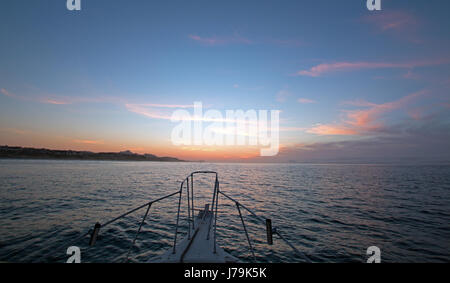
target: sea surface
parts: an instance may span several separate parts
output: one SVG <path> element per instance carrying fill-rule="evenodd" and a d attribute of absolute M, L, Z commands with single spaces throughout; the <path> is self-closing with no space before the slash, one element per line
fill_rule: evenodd
<path fill-rule="evenodd" d="M 214 170 L 219 173 L 220 189 L 261 216 L 272 219 L 273 224 L 303 255 L 298 256 L 275 235 L 273 245 L 267 245 L 265 227 L 252 216 L 242 210 L 258 262 L 366 262 L 368 246 L 380 247 L 382 262 L 450 262 L 450 166 L 348 165 L 164 163 L 159 162 L 64 161 L 44 160 L 0 160 L 0 262 L 63 262 L 69 257 L 66 253 L 67 245 L 94 226 L 96 222 L 103 223 L 137 206 L 179 190 L 180 182 L 191 172 L 197 170 Z M 131 247 L 128 260 L 132 262 L 144 262 L 172 246 L 175 228 L 178 199 L 173 197 L 153 205 L 135 245 Z M 89 237 L 82 238 L 73 245 L 81 247 L 81 262 L 122 262 L 127 260 L 127 254 L 146 209 L 142 209 L 102 229 L 95 247 L 88 247 Z M 218 244 L 246 263 L 253 260 L 236 206 L 221 195 L 219 199 L 218 226 Z M 196 209 L 212 199 L 213 177 L 195 178 Z M 187 229 L 187 202 L 182 195 L 179 238 L 185 236 Z"/>

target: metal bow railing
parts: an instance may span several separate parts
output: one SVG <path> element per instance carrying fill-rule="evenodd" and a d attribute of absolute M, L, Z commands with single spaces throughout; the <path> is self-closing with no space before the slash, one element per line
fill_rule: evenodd
<path fill-rule="evenodd" d="M 275 234 L 293 250 L 296 254 L 304 260 L 309 262 L 310 260 L 306 256 L 299 252 L 297 248 L 283 235 L 279 229 L 273 228 L 271 219 L 264 218 L 257 215 L 251 210 L 238 201 L 221 191 L 220 188 L 217 171 L 197 171 L 190 174 L 182 183 L 186 182 L 187 186 L 188 210 L 192 210 L 192 213 L 188 213 L 188 223 L 189 221 L 188 237 L 190 240 L 190 234 L 191 228 L 190 223 L 193 223 L 192 227 L 194 227 L 194 204 L 193 200 L 194 196 L 194 186 L 193 179 L 195 174 L 215 174 L 215 182 L 213 196 L 211 204 L 212 211 L 214 211 L 214 221 L 211 217 L 208 231 L 210 231 L 213 220 L 214 222 L 213 230 L 214 244 L 214 248 L 213 252 L 216 253 L 217 237 L 217 223 L 218 211 L 219 193 L 235 204 L 240 218 L 253 259 L 256 261 L 256 258 L 253 246 L 249 236 L 241 210 L 241 207 L 247 211 L 253 216 L 266 226 L 267 240 L 269 245 L 273 245 L 273 234 Z M 191 195 L 189 195 L 189 180 L 191 180 Z M 207 240 L 209 240 L 210 232 L 207 232 Z M 175 250 L 175 244 L 174 246 L 174 252 Z"/>
<path fill-rule="evenodd" d="M 194 204 L 194 176 L 198 174 L 214 174 L 215 178 L 213 195 L 211 203 L 211 212 L 214 212 L 212 217 L 209 220 L 207 236 L 206 240 L 209 240 L 211 232 L 211 227 L 213 227 L 213 238 L 214 242 L 213 251 L 215 254 L 217 250 L 217 225 L 218 211 L 219 195 L 223 195 L 227 199 L 234 203 L 238 212 L 245 234 L 254 261 L 256 261 L 256 257 L 241 210 L 241 208 L 245 209 L 261 223 L 266 226 L 267 240 L 269 245 L 273 245 L 273 234 L 278 235 L 280 239 L 284 242 L 300 257 L 307 261 L 311 261 L 307 257 L 300 253 L 296 247 L 290 243 L 286 237 L 276 228 L 272 228 L 272 223 L 271 219 L 264 218 L 257 215 L 250 209 L 224 192 L 220 190 L 220 186 L 217 172 L 213 171 L 195 171 L 186 177 L 181 183 L 179 190 L 170 194 L 148 202 L 140 206 L 130 210 L 102 224 L 96 223 L 93 229 L 91 229 L 86 233 L 79 237 L 64 245 L 66 247 L 70 246 L 90 234 L 89 246 L 94 246 L 98 237 L 100 230 L 122 218 L 144 208 L 147 208 L 129 248 L 124 261 L 128 261 L 131 251 L 135 244 L 144 223 L 149 214 L 152 205 L 163 200 L 179 194 L 176 223 L 172 251 L 173 255 L 176 253 L 177 239 L 179 225 L 182 195 L 184 187 L 186 189 L 187 201 L 187 205 L 188 239 L 191 240 L 191 233 L 195 228 L 195 216 L 194 211 L 196 211 Z M 53 251 L 57 252 L 61 249 L 56 249 Z"/>

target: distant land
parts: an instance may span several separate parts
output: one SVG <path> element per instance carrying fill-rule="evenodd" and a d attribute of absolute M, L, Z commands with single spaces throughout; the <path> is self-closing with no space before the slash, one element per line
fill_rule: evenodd
<path fill-rule="evenodd" d="M 76 160 L 102 160 L 125 161 L 159 161 L 170 162 L 185 161 L 172 157 L 161 157 L 151 154 L 140 154 L 134 153 L 128 150 L 120 152 L 101 152 L 97 153 L 88 151 L 58 150 L 30 148 L 11 146 L 0 146 L 0 158 L 23 159 L 53 159 Z"/>

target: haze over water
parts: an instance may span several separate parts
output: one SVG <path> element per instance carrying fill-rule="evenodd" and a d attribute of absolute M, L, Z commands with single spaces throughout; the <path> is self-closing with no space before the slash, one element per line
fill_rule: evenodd
<path fill-rule="evenodd" d="M 366 250 L 369 246 L 378 246 L 381 250 L 381 262 L 449 262 L 450 255 L 450 166 L 345 165 L 281 164 L 235 164 L 83 161 L 16 160 L 0 160 L 0 261 L 17 262 L 36 262 L 53 260 L 47 257 L 49 253 L 85 232 L 97 222 L 103 223 L 136 206 L 178 190 L 180 181 L 194 170 L 214 170 L 218 171 L 221 190 L 255 211 L 258 215 L 272 219 L 274 226 L 279 228 L 294 245 L 314 262 L 363 262 L 367 261 Z M 160 254 L 172 245 L 176 215 L 177 197 L 154 205 L 131 254 L 132 261 L 144 262 L 151 256 Z M 141 211 L 102 230 L 95 248 L 87 248 L 88 237 L 80 242 L 82 262 L 115 262 L 123 260 L 145 211 Z M 246 262 L 252 260 L 236 207 L 222 196 L 219 200 L 218 229 L 218 243 L 233 255 Z M 296 262 L 303 261 L 275 236 L 273 247 L 265 243 L 265 228 L 244 212 L 258 262 Z M 195 195 L 210 201 L 212 197 L 212 179 L 197 179 Z M 186 228 L 186 203 L 183 197 L 181 223 Z M 54 256 L 65 258 L 65 248 Z M 201 198 L 196 204 L 196 208 L 201 208 Z M 180 237 L 187 231 L 183 228 Z"/>

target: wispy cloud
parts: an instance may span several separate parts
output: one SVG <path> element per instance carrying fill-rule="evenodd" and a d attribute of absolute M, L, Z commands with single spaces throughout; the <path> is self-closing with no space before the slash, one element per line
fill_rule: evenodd
<path fill-rule="evenodd" d="M 335 124 L 336 125 L 317 125 L 307 130 L 308 133 L 310 133 L 318 135 L 357 135 L 358 133 L 357 131 L 348 126 Z"/>
<path fill-rule="evenodd" d="M 414 125 L 407 125 L 403 124 L 392 127 L 381 135 L 355 140 L 350 140 L 305 144 L 294 144 L 282 149 L 277 157 L 281 161 L 294 160 L 300 162 L 329 162 L 352 163 L 370 163 L 377 162 L 386 163 L 396 162 L 412 164 L 418 162 L 443 162 L 448 163 L 450 159 L 450 149 L 448 146 L 448 141 L 450 137 L 450 129 L 448 124 L 442 124 L 435 120 L 418 122 Z"/>
<path fill-rule="evenodd" d="M 156 119 L 169 120 L 171 119 L 171 113 L 166 110 L 161 110 L 161 108 L 183 108 L 187 108 L 187 105 L 163 105 L 167 107 L 162 107 L 158 104 L 125 104 L 125 108 L 126 107 L 128 111 L 144 116 L 148 118 Z M 178 106 L 183 106 L 181 107 L 176 107 Z M 154 106 L 157 105 L 159 106 Z"/>
<path fill-rule="evenodd" d="M 16 97 L 16 96 L 5 89 L 3 87 L 2 89 L 1 87 L 0 92 L 6 96 L 11 97 Z"/>
<path fill-rule="evenodd" d="M 13 93 L 1 87 L 0 91 L 3 95 L 19 100 L 24 101 L 35 102 L 45 104 L 62 105 L 66 105 L 78 103 L 121 103 L 121 100 L 116 98 L 110 97 L 70 97 L 58 95 L 48 94 L 41 94 L 21 95 Z"/>
<path fill-rule="evenodd" d="M 364 69 L 382 69 L 391 68 L 408 69 L 418 67 L 435 66 L 437 65 L 448 64 L 450 61 L 449 59 L 441 59 L 437 60 L 427 60 L 411 62 L 401 63 L 377 62 L 347 62 L 325 63 L 314 66 L 307 70 L 302 70 L 297 72 L 296 75 L 301 76 L 319 77 L 324 74 L 334 72 L 348 71 L 352 71 Z"/>
<path fill-rule="evenodd" d="M 73 142 L 78 143 L 84 144 L 97 145 L 101 145 L 105 144 L 103 140 L 82 140 L 77 139 L 73 140 Z"/>
<path fill-rule="evenodd" d="M 173 108 L 193 108 L 193 105 L 177 105 L 155 104 L 125 104 L 126 108 L 131 112 L 153 119 L 166 120 L 172 121 L 173 116 Z M 177 117 L 184 121 L 197 121 L 206 122 L 229 123 L 227 131 L 234 131 L 232 124 L 239 124 L 246 125 L 248 128 L 243 131 L 251 131 L 261 129 L 261 127 L 270 127 L 263 121 L 259 120 L 255 121 L 244 117 L 240 118 L 233 117 L 229 117 L 226 115 L 222 117 L 209 117 L 206 111 L 203 116 L 199 117 L 195 116 L 192 112 L 189 116 Z M 283 129 L 278 129 L 281 131 L 297 131 L 301 128 L 285 128 Z M 214 131 L 218 132 L 221 130 L 216 130 Z M 270 120 L 268 123 L 270 124 Z M 303 128 L 300 130 L 304 130 Z"/>
<path fill-rule="evenodd" d="M 61 100 L 49 99 L 44 99 L 40 101 L 42 102 L 42 103 L 58 105 L 64 105 L 71 104 L 71 102 Z"/>
<path fill-rule="evenodd" d="M 418 30 L 420 26 L 420 22 L 418 18 L 411 13 L 404 11 L 384 11 L 381 13 L 373 13 L 369 15 L 362 18 L 362 21 L 370 24 L 375 27 L 378 32 L 385 33 L 391 33 L 397 37 L 403 38 L 411 42 L 416 43 L 421 43 L 422 41 L 418 35 Z"/>
<path fill-rule="evenodd" d="M 385 11 L 381 13 L 374 13 L 363 18 L 367 21 L 376 25 L 379 29 L 383 31 L 394 30 L 398 30 L 403 31 L 414 27 L 418 24 L 418 20 L 413 14 L 403 11 Z"/>
<path fill-rule="evenodd" d="M 195 105 L 191 105 L 175 104 L 126 104 L 129 105 L 138 105 L 144 107 L 148 107 L 165 108 L 193 108 L 194 106 Z"/>
<path fill-rule="evenodd" d="M 341 122 L 332 124 L 320 124 L 312 127 L 306 132 L 319 135 L 360 135 L 380 130 L 384 125 L 380 118 L 385 114 L 398 109 L 402 108 L 416 99 L 426 95 L 429 93 L 426 89 L 406 96 L 398 100 L 381 104 L 377 104 L 364 101 L 359 101 L 345 102 L 348 104 L 355 106 L 366 107 L 366 109 L 352 110 L 344 111 L 346 115 L 344 119 Z"/>
<path fill-rule="evenodd" d="M 420 75 L 419 75 L 415 73 L 411 70 L 407 70 L 409 71 L 403 75 L 403 78 L 408 79 L 415 80 L 420 79 Z"/>
<path fill-rule="evenodd" d="M 252 44 L 253 42 L 249 39 L 241 36 L 237 34 L 235 34 L 231 36 L 221 36 L 203 37 L 198 35 L 192 34 L 191 33 L 188 37 L 193 40 L 200 43 L 211 46 L 221 45 L 232 44 Z"/>
<path fill-rule="evenodd" d="M 300 47 L 305 45 L 306 44 L 302 41 L 297 39 L 271 39 L 267 42 L 278 46 L 285 47 Z"/>
<path fill-rule="evenodd" d="M 279 39 L 275 38 L 257 39 L 250 39 L 241 35 L 235 32 L 232 36 L 201 36 L 197 34 L 189 34 L 188 38 L 204 45 L 213 46 L 217 46 L 235 44 L 242 44 L 247 45 L 254 44 L 271 45 L 281 47 L 300 47 L 306 45 L 304 41 L 297 39 Z"/>
<path fill-rule="evenodd" d="M 414 109 L 408 110 L 408 114 L 412 119 L 417 120 L 421 120 L 424 116 L 423 110 L 420 108 L 416 108 Z"/>
<path fill-rule="evenodd" d="M 279 130 L 281 132 L 305 132 L 303 131 L 308 130 L 308 128 L 304 127 L 280 127 Z"/>
<path fill-rule="evenodd" d="M 30 133 L 30 131 L 14 128 L 0 128 L 0 132 L 6 132 L 11 134 L 24 135 Z"/>

